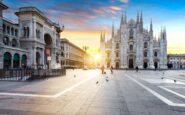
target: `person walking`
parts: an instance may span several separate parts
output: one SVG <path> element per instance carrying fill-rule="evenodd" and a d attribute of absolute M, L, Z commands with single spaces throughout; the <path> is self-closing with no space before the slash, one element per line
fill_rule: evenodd
<path fill-rule="evenodd" d="M 110 71 L 111 69 L 111 74 L 113 74 L 113 66 L 111 64 Z"/>
<path fill-rule="evenodd" d="M 102 66 L 101 71 L 102 69 L 102 74 L 104 74 L 104 66 Z"/>
<path fill-rule="evenodd" d="M 137 65 L 136 67 L 136 71 L 137 73 L 139 69 Z"/>

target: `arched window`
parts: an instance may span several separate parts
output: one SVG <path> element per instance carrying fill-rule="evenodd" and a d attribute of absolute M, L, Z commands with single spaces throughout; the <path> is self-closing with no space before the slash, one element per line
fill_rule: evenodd
<path fill-rule="evenodd" d="M 158 56 L 157 52 L 154 52 L 154 56 L 157 57 Z"/>
<path fill-rule="evenodd" d="M 133 29 L 130 29 L 129 34 L 129 38 L 132 39 L 133 39 L 134 33 Z"/>
<path fill-rule="evenodd" d="M 144 52 L 144 57 L 147 57 L 147 52 Z"/>
<path fill-rule="evenodd" d="M 133 45 L 130 45 L 130 51 L 133 51 Z"/>
<path fill-rule="evenodd" d="M 7 26 L 7 34 L 10 34 L 10 28 L 11 27 Z"/>
<path fill-rule="evenodd" d="M 14 39 L 12 41 L 12 47 L 16 47 L 17 45 L 17 41 L 18 40 Z"/>
<path fill-rule="evenodd" d="M 119 43 L 116 43 L 116 49 L 119 49 Z"/>
<path fill-rule="evenodd" d="M 18 36 L 18 31 L 19 30 L 15 29 L 15 36 Z"/>
<path fill-rule="evenodd" d="M 148 46 L 147 42 L 144 42 L 144 48 L 147 48 L 147 44 Z"/>
<path fill-rule="evenodd" d="M 7 25 L 3 24 L 3 33 L 6 33 L 6 26 Z"/>
<path fill-rule="evenodd" d="M 13 37 L 14 33 L 14 28 L 11 28 L 11 34 Z"/>

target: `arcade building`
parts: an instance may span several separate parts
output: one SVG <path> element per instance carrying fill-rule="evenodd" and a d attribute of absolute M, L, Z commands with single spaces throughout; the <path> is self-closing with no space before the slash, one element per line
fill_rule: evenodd
<path fill-rule="evenodd" d="M 44 69 L 48 68 L 52 69 L 61 68 L 61 63 L 60 65 L 61 60 L 60 57 L 61 53 L 60 40 L 60 32 L 62 31 L 59 25 L 53 22 L 44 15 L 45 14 L 35 7 L 21 7 L 15 14 L 18 18 L 18 23 L 15 23 L 3 17 L 3 11 L 7 9 L 9 7 L 2 3 L 2 0 L 0 2 L 0 69 L 19 68 L 25 67 L 38 68 L 38 66 L 44 68 Z"/>

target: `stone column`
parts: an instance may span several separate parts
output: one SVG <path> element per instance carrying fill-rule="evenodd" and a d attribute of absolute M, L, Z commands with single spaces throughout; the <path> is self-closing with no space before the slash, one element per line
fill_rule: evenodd
<path fill-rule="evenodd" d="M 33 39 L 36 39 L 36 21 L 37 20 L 33 19 L 33 26 L 32 30 L 33 34 Z"/>
<path fill-rule="evenodd" d="M 36 62 L 36 47 L 33 47 L 33 51 L 32 52 L 33 56 L 32 61 L 32 66 L 33 64 L 35 69 L 36 67 L 35 68 Z"/>

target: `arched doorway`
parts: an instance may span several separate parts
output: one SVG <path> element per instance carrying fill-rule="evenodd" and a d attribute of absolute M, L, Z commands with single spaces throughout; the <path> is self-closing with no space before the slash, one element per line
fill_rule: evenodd
<path fill-rule="evenodd" d="M 50 60 L 51 62 L 52 52 L 52 39 L 50 35 L 49 34 L 45 34 L 44 36 L 45 44 L 45 53 L 44 57 L 45 61 L 44 60 L 45 64 L 46 65 L 47 65 L 48 70 L 50 67 L 50 62 L 51 64 Z"/>
<path fill-rule="evenodd" d="M 134 68 L 134 64 L 133 59 L 129 59 L 129 68 L 132 69 Z"/>
<path fill-rule="evenodd" d="M 40 59 L 41 57 L 39 52 L 36 52 L 36 64 L 37 66 L 40 65 Z"/>
<path fill-rule="evenodd" d="M 119 62 L 118 63 L 117 61 L 115 66 L 117 70 L 119 67 Z"/>
<path fill-rule="evenodd" d="M 157 70 L 158 66 L 158 62 L 154 62 L 154 66 Z"/>
<path fill-rule="evenodd" d="M 24 69 L 27 65 L 27 56 L 24 54 L 23 54 L 21 59 L 22 67 L 24 67 Z"/>
<path fill-rule="evenodd" d="M 9 52 L 5 52 L 3 56 L 3 68 L 6 69 L 11 68 L 11 61 L 12 57 L 10 53 Z"/>
<path fill-rule="evenodd" d="M 148 63 L 146 62 L 144 62 L 143 67 L 145 70 L 148 66 Z"/>
<path fill-rule="evenodd" d="M 19 68 L 20 66 L 20 55 L 17 53 L 15 53 L 13 57 L 13 68 Z"/>

